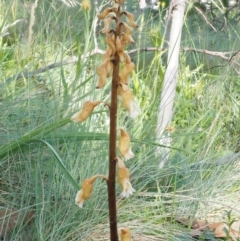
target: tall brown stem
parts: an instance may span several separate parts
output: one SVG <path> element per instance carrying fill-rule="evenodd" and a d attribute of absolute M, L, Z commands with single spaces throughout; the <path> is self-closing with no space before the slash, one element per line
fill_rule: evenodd
<path fill-rule="evenodd" d="M 111 97 L 110 119 L 109 154 L 109 166 L 108 189 L 108 200 L 109 210 L 110 232 L 110 241 L 118 241 L 117 221 L 116 200 L 115 188 L 116 168 L 116 161 L 117 163 L 116 157 L 117 123 L 117 85 L 119 81 L 119 62 L 120 62 L 118 54 L 117 55 L 117 51 L 114 56 L 113 65 L 114 65 L 113 70 L 112 80 Z M 121 28 L 120 23 L 120 9 L 117 10 L 116 17 L 116 26 L 115 37 L 120 36 L 120 32 Z"/>

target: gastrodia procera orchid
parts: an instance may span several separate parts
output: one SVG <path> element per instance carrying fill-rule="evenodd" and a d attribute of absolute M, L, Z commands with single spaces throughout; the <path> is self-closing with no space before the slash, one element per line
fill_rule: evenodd
<path fill-rule="evenodd" d="M 86 120 L 91 114 L 96 106 L 103 101 L 99 100 L 97 101 L 86 101 L 83 105 L 82 109 L 78 112 L 74 114 L 71 118 L 72 121 L 75 122 L 82 122 Z"/>
<path fill-rule="evenodd" d="M 125 160 L 128 160 L 134 157 L 134 154 L 131 149 L 130 144 L 130 140 L 131 142 L 129 134 L 123 129 L 120 129 L 120 136 L 118 144 L 118 148 L 121 155 Z"/>
<path fill-rule="evenodd" d="M 124 35 L 128 43 L 133 44 L 135 42 L 133 38 L 132 37 L 132 30 L 128 25 L 127 23 L 123 22 L 122 23 L 122 24 L 125 29 L 125 34 Z"/>
<path fill-rule="evenodd" d="M 128 84 L 128 82 L 130 75 L 134 69 L 135 67 L 135 65 L 132 61 L 131 63 L 131 59 L 130 57 L 126 52 L 125 54 L 125 63 L 121 70 L 119 75 L 120 81 L 121 82 L 125 84 Z"/>
<path fill-rule="evenodd" d="M 130 117 L 132 118 L 136 118 L 141 112 L 140 108 L 139 107 L 135 101 L 134 102 L 134 97 L 133 93 L 131 89 L 129 89 L 127 85 L 123 83 L 119 83 L 118 86 L 118 96 L 119 94 L 122 98 L 122 103 L 125 108 L 128 112 Z"/>
<path fill-rule="evenodd" d="M 122 44 L 121 43 L 120 37 L 118 35 L 116 38 L 116 50 L 118 54 L 119 58 L 121 62 L 124 62 L 125 58 L 125 55 Z"/>
<path fill-rule="evenodd" d="M 75 198 L 75 204 L 79 206 L 81 208 L 83 207 L 83 203 L 88 199 L 90 198 L 92 194 L 94 181 L 96 180 L 96 178 L 100 177 L 106 180 L 108 179 L 104 176 L 99 174 L 94 176 L 89 179 L 85 179 L 82 183 L 81 188 L 81 190 L 77 192 L 77 194 Z"/>
<path fill-rule="evenodd" d="M 111 53 L 112 57 L 114 55 L 116 51 L 115 40 L 115 36 L 116 35 L 112 34 L 112 32 L 108 32 L 107 34 L 106 32 L 105 42 L 109 47 L 112 51 Z"/>
<path fill-rule="evenodd" d="M 137 28 L 138 28 L 138 26 L 135 22 L 134 19 L 134 15 L 131 13 L 126 11 L 121 14 L 125 14 L 127 17 L 129 21 L 129 24 L 132 26 L 130 27 Z"/>
<path fill-rule="evenodd" d="M 115 17 L 113 16 L 109 16 L 111 17 L 106 18 L 103 20 L 104 26 L 104 27 L 101 31 L 100 29 L 100 33 L 104 34 L 108 32 L 109 32 L 110 28 L 110 25 L 113 19 L 115 19 Z"/>
<path fill-rule="evenodd" d="M 109 72 L 108 73 L 109 69 L 108 68 L 110 59 L 108 58 L 106 58 L 101 65 L 98 66 L 96 71 L 99 77 L 98 76 L 98 80 L 96 86 L 97 89 L 102 88 L 105 86 Z"/>
<path fill-rule="evenodd" d="M 135 190 L 135 188 L 134 190 L 130 181 L 130 173 L 128 168 L 126 168 L 124 163 L 120 158 L 116 158 L 118 159 L 118 174 L 117 172 L 118 177 L 118 181 L 122 189 L 122 191 L 121 196 L 124 197 L 128 198 L 131 194 L 132 195 Z"/>
<path fill-rule="evenodd" d="M 114 8 L 109 8 L 111 7 L 107 8 L 101 13 L 97 15 L 98 18 L 102 20 L 103 19 L 108 16 L 109 13 L 116 11 L 116 9 Z"/>
<path fill-rule="evenodd" d="M 120 241 L 131 241 L 131 233 L 129 228 L 119 228 L 120 237 Z"/>

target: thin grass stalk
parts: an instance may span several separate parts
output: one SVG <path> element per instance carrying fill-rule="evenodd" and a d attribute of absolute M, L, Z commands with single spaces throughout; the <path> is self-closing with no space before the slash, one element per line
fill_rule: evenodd
<path fill-rule="evenodd" d="M 119 81 L 119 69 L 120 61 L 117 51 L 114 56 L 113 65 L 114 65 L 113 70 L 112 80 L 111 93 L 110 119 L 110 124 L 109 147 L 109 166 L 108 189 L 108 200 L 109 210 L 110 232 L 110 241 L 118 241 L 117 219 L 116 202 L 115 180 L 116 178 L 116 165 L 117 161 L 116 154 L 117 127 L 117 85 Z M 120 19 L 121 13 L 119 8 L 116 14 L 116 28 L 115 37 L 120 36 L 121 27 L 120 24 Z"/>

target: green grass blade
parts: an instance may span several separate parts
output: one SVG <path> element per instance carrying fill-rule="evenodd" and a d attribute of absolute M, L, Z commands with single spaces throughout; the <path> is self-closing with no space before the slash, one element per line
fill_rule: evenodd
<path fill-rule="evenodd" d="M 72 185 L 77 191 L 80 189 L 79 185 L 77 183 L 73 178 L 66 168 L 58 154 L 53 147 L 54 146 L 52 146 L 47 142 L 43 140 L 37 139 L 32 139 L 31 142 L 40 142 L 44 144 L 49 147 L 49 148 L 53 153 L 57 160 L 57 162 L 65 177 Z"/>
<path fill-rule="evenodd" d="M 0 148 L 0 158 L 2 158 L 8 154 L 9 152 L 13 152 L 15 151 L 23 145 L 28 143 L 31 142 L 31 139 L 36 136 L 40 134 L 43 136 L 44 136 L 49 133 L 58 128 L 63 126 L 67 124 L 71 121 L 69 117 L 65 118 L 60 121 L 57 121 L 45 126 L 42 126 L 30 132 L 15 140 L 11 141 Z"/>

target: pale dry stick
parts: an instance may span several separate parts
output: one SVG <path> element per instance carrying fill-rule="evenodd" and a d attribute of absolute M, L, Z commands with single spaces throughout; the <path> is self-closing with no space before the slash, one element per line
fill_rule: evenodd
<path fill-rule="evenodd" d="M 28 37 L 28 50 L 32 49 L 31 48 L 32 43 L 33 31 L 33 26 L 35 22 L 35 9 L 36 9 L 38 4 L 38 0 L 34 0 L 36 1 L 31 5 L 30 18 L 29 24 Z"/>
<path fill-rule="evenodd" d="M 198 12 L 204 19 L 209 26 L 216 32 L 217 32 L 217 29 L 211 24 L 203 13 L 199 8 L 195 7 L 194 7 Z"/>

